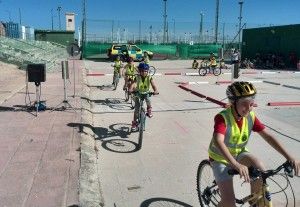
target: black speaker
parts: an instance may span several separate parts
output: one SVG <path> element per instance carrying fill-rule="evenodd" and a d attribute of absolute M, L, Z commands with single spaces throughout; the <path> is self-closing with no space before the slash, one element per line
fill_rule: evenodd
<path fill-rule="evenodd" d="M 37 83 L 44 82 L 46 81 L 46 77 L 45 64 L 28 64 L 27 66 L 28 82 L 33 82 Z"/>

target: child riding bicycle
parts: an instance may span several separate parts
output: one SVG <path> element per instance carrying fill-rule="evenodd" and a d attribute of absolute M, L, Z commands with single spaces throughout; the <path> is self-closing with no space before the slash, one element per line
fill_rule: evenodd
<path fill-rule="evenodd" d="M 196 59 L 194 59 L 192 65 L 192 69 L 197 69 L 199 65 L 199 64 Z"/>
<path fill-rule="evenodd" d="M 146 94 L 150 92 L 150 84 L 154 92 L 154 94 L 158 94 L 157 88 L 154 82 L 152 77 L 148 73 L 149 69 L 149 65 L 143 62 L 138 65 L 139 74 L 134 81 L 129 90 L 129 92 L 133 92 L 134 91 L 142 94 Z M 132 131 L 136 131 L 137 129 L 137 123 L 136 121 L 138 117 L 139 107 L 139 100 L 137 96 L 135 99 L 135 108 L 134 115 L 132 123 Z M 145 100 L 146 101 L 147 109 L 147 116 L 151 118 L 153 116 L 152 113 L 152 108 L 150 99 L 149 95 L 148 95 Z"/>
<path fill-rule="evenodd" d="M 130 88 L 130 84 L 131 86 L 134 80 L 134 76 L 137 70 L 132 57 L 129 57 L 127 61 L 127 63 L 124 67 L 125 72 L 124 76 L 125 74 L 125 82 L 123 88 L 123 90 L 126 90 L 126 87 Z"/>
<path fill-rule="evenodd" d="M 214 69 L 215 68 L 217 67 L 217 62 L 216 57 L 214 53 L 211 53 L 209 59 L 210 64 L 210 68 Z"/>
<path fill-rule="evenodd" d="M 149 65 L 150 61 L 150 60 L 149 56 L 147 52 L 144 52 L 143 61 L 145 63 Z"/>
<path fill-rule="evenodd" d="M 221 194 L 221 201 L 218 206 L 227 207 L 231 207 L 235 206 L 235 199 L 232 176 L 228 174 L 228 169 L 232 168 L 237 170 L 239 172 L 240 176 L 244 178 L 246 182 L 250 182 L 248 166 L 252 166 L 261 170 L 265 170 L 264 166 L 258 158 L 248 152 L 246 146 L 252 131 L 259 133 L 260 136 L 276 150 L 292 163 L 295 170 L 295 174 L 299 174 L 300 166 L 300 162 L 297 160 L 285 150 L 281 144 L 266 130 L 265 126 L 261 123 L 252 110 L 254 103 L 255 96 L 257 92 L 253 84 L 246 82 L 234 82 L 226 89 L 226 94 L 230 102 L 231 106 L 217 114 L 214 119 L 215 121 L 213 137 L 208 150 L 210 160 L 214 175 Z M 262 185 L 261 178 L 252 182 L 251 183 L 251 193 L 258 192 Z"/>
<path fill-rule="evenodd" d="M 114 83 L 116 76 L 122 77 L 121 76 L 121 72 L 120 70 L 122 66 L 122 61 L 120 60 L 120 56 L 117 56 L 116 59 L 112 65 L 114 68 L 113 82 L 112 85 L 114 85 Z"/>

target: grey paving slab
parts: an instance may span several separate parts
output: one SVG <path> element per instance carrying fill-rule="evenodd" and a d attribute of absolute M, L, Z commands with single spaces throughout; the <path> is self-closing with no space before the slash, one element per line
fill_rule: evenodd
<path fill-rule="evenodd" d="M 55 111 L 51 112 L 49 109 L 54 108 L 63 98 L 63 89 L 62 85 L 61 72 L 47 74 L 46 82 L 42 83 L 41 101 L 45 99 L 48 110 L 39 112 L 37 117 L 35 112 L 28 110 L 29 106 L 27 106 L 35 101 L 35 86 L 31 83 L 28 84 L 28 91 L 24 88 L 16 90 L 19 84 L 25 84 L 25 76 L 5 81 L 11 81 L 5 86 L 9 87 L 14 85 L 15 90 L 13 94 L 5 97 L 5 101 L 0 103 L 0 147 L 1 153 L 5 153 L 0 160 L 0 200 L 1 206 L 17 207 L 22 206 L 69 206 L 79 204 L 78 191 L 79 193 L 78 178 L 79 166 L 80 166 L 78 149 L 80 145 L 79 139 L 78 128 L 80 120 L 80 113 L 74 113 L 66 111 Z M 79 64 L 76 64 L 76 68 L 72 71 L 76 71 L 76 93 L 80 95 L 81 84 L 78 84 L 81 77 L 79 73 Z M 76 107 L 80 106 L 79 98 L 76 96 L 72 103 Z M 69 86 L 67 89 L 67 94 L 72 94 L 73 88 Z M 29 93 L 31 97 L 31 103 L 29 99 L 25 100 Z"/>

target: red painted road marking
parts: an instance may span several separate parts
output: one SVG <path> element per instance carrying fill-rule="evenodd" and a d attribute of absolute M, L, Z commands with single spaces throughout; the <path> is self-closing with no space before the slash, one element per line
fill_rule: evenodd
<path fill-rule="evenodd" d="M 89 73 L 85 75 L 89 76 L 104 76 L 106 74 L 100 73 Z"/>
<path fill-rule="evenodd" d="M 173 122 L 182 130 L 180 131 L 182 131 L 187 134 L 189 133 L 188 130 L 179 123 L 176 121 Z"/>
<path fill-rule="evenodd" d="M 175 72 L 166 72 L 168 73 L 164 73 L 164 75 L 181 75 L 181 73 Z"/>
<path fill-rule="evenodd" d="M 287 106 L 300 105 L 300 102 L 270 102 L 266 105 L 271 106 Z"/>
<path fill-rule="evenodd" d="M 186 87 L 188 86 L 185 85 L 180 85 L 178 86 L 184 90 L 188 91 L 195 95 L 199 97 L 204 98 L 210 101 L 223 107 L 224 108 L 228 107 L 228 103 L 225 103 L 221 101 L 215 99 L 204 95 L 192 90 Z"/>

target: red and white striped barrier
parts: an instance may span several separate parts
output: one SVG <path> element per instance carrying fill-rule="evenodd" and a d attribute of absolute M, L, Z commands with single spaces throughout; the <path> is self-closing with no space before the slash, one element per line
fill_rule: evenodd
<path fill-rule="evenodd" d="M 204 95 L 200 93 L 195 91 L 188 88 L 187 85 L 183 85 L 181 84 L 178 86 L 184 90 L 188 91 L 195 95 L 199 97 L 204 98 L 210 101 L 223 107 L 224 108 L 228 107 L 228 103 L 225 103 L 221 101 L 215 99 Z"/>

